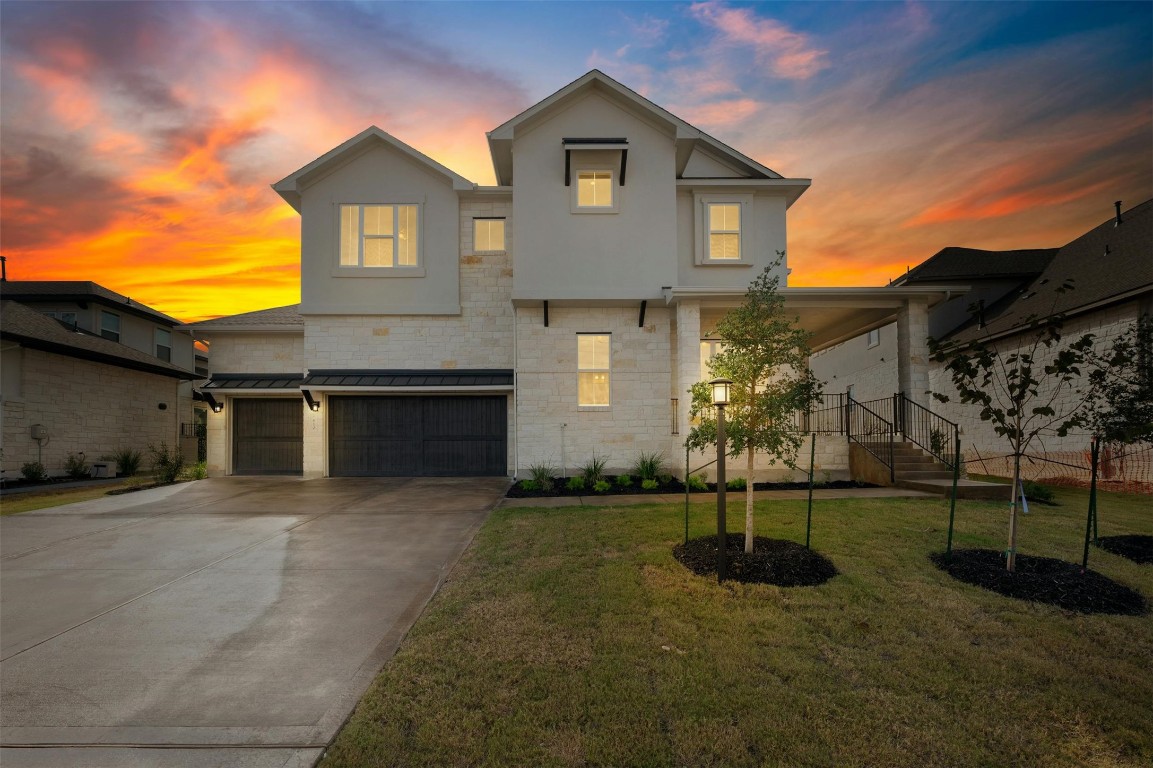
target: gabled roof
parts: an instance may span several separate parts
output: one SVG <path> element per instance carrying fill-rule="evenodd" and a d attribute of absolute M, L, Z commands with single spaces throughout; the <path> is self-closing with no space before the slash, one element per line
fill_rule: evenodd
<path fill-rule="evenodd" d="M 781 175 L 714 138 L 633 91 L 602 72 L 594 69 L 491 131 L 487 134 L 498 185 L 512 185 L 512 144 L 518 131 L 533 125 L 589 91 L 594 91 L 604 95 L 626 109 L 665 128 L 675 137 L 677 157 L 677 176 L 680 176 L 695 149 L 714 156 L 723 163 L 736 166 L 752 179 L 784 179 Z M 793 179 L 798 184 L 808 187 L 809 179 Z M 801 193 L 797 192 L 790 202 Z"/>
<path fill-rule="evenodd" d="M 450 181 L 454 190 L 470 190 L 475 188 L 475 184 L 377 127 L 373 125 L 290 175 L 272 185 L 273 189 L 299 212 L 301 203 L 300 192 L 309 184 L 371 148 L 383 145 L 395 149 Z"/>
<path fill-rule="evenodd" d="M 1046 267 L 1058 252 L 1057 248 L 999 251 L 993 251 L 959 247 L 946 247 L 893 282 L 897 285 L 952 280 L 970 281 L 974 279 L 1035 277 L 1043 272 Z"/>
<path fill-rule="evenodd" d="M 304 333 L 304 318 L 299 312 L 299 304 L 285 306 L 220 317 L 189 324 L 183 327 L 196 332 L 246 332 L 250 331 Z"/>
<path fill-rule="evenodd" d="M 181 325 L 181 321 L 108 289 L 92 281 L 1 281 L 0 286 L 0 299 L 11 300 L 25 303 L 42 302 L 94 302 L 171 326 Z"/>
<path fill-rule="evenodd" d="M 119 343 L 68 327 L 59 321 L 12 300 L 0 301 L 0 336 L 29 348 L 168 377 L 187 380 L 195 377 L 191 372 Z"/>

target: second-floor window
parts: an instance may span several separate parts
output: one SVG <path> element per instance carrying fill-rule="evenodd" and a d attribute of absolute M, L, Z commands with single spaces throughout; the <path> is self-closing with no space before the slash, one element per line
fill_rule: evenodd
<path fill-rule="evenodd" d="M 417 267 L 419 262 L 418 205 L 340 205 L 340 267 L 389 268 Z"/>
<path fill-rule="evenodd" d="M 707 205 L 709 227 L 708 260 L 741 260 L 741 207 L 739 203 L 711 203 Z"/>
<path fill-rule="evenodd" d="M 474 252 L 500 252 L 505 251 L 505 219 L 490 219 L 476 218 L 474 222 Z"/>
<path fill-rule="evenodd" d="M 120 341 L 120 316 L 114 313 L 106 311 L 101 311 L 101 323 L 100 334 L 103 338 L 118 342 Z"/>
<path fill-rule="evenodd" d="M 155 346 L 156 356 L 160 359 L 167 362 L 171 362 L 171 333 L 168 329 L 155 328 Z"/>

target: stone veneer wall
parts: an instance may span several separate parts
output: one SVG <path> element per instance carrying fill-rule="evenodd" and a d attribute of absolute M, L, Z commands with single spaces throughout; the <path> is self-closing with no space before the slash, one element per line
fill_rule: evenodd
<path fill-rule="evenodd" d="M 210 342 L 209 366 L 213 373 L 290 373 L 301 374 L 304 370 L 304 333 L 239 333 L 203 334 Z"/>
<path fill-rule="evenodd" d="M 182 418 L 177 379 L 25 348 L 21 360 L 22 378 L 20 396 L 3 402 L 3 469 L 18 471 L 23 463 L 37 460 L 39 448 L 29 433 L 32 424 L 41 424 L 47 428 L 50 439 L 43 444 L 42 463 L 51 472 L 62 471 L 69 453 L 83 453 L 89 463 L 120 448 L 134 448 L 145 456 L 144 468 L 148 466 L 148 445 L 165 443 L 171 450 L 179 446 L 179 424 Z M 166 403 L 165 411 L 158 408 L 160 403 Z M 183 420 L 192 420 L 189 412 Z"/>

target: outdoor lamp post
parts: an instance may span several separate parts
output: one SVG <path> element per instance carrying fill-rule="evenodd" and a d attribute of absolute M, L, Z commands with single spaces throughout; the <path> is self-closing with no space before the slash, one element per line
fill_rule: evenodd
<path fill-rule="evenodd" d="M 725 467 L 726 445 L 724 412 L 729 399 L 731 380 L 723 378 L 718 378 L 711 381 L 713 403 L 717 410 L 717 496 L 718 556 L 718 584 L 727 578 L 727 567 L 726 546 L 727 542 L 726 509 L 726 484 Z"/>

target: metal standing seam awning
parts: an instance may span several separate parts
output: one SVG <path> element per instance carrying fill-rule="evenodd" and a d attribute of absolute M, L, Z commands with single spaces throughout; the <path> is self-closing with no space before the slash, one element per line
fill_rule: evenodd
<path fill-rule="evenodd" d="M 213 373 L 208 381 L 201 385 L 200 391 L 215 394 L 226 394 L 230 395 L 287 393 L 298 394 L 305 375 L 300 373 L 254 374 Z"/>
<path fill-rule="evenodd" d="M 428 393 L 509 392 L 513 390 L 514 374 L 512 369 L 440 369 L 432 370 L 410 369 L 370 369 L 364 370 L 328 369 L 310 371 L 300 384 L 300 388 L 307 391 L 337 393 Z"/>

